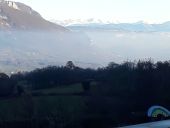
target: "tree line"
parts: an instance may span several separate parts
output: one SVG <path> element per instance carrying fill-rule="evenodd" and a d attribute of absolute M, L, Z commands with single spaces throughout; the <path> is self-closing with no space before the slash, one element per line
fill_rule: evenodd
<path fill-rule="evenodd" d="M 11 75 L 10 77 L 3 73 L 0 74 L 0 87 L 5 89 L 8 85 L 10 89 L 18 85 L 24 85 L 28 86 L 32 89 L 38 89 L 49 88 L 57 86 L 65 86 L 70 85 L 76 83 L 80 83 L 87 80 L 92 80 L 97 82 L 101 84 L 102 83 L 105 88 L 109 87 L 110 92 L 106 92 L 111 95 L 115 94 L 112 92 L 119 92 L 120 95 L 121 91 L 125 93 L 121 95 L 128 94 L 128 95 L 137 93 L 138 94 L 143 93 L 141 94 L 156 96 L 160 96 L 159 92 L 160 93 L 167 94 L 170 89 L 170 61 L 160 62 L 155 63 L 150 60 L 149 61 L 127 62 L 121 63 L 123 64 L 118 64 L 113 62 L 109 63 L 108 66 L 96 69 L 89 69 L 91 68 L 84 69 L 76 66 L 70 61 L 64 66 L 51 66 L 44 68 L 40 69 L 36 69 L 30 72 L 21 72 Z"/>

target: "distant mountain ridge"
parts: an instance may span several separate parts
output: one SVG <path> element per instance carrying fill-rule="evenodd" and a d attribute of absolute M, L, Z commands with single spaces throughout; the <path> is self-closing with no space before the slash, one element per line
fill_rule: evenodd
<path fill-rule="evenodd" d="M 82 20 L 78 19 L 80 20 L 66 20 L 62 22 L 63 21 L 54 21 L 53 19 L 53 22 L 55 22 L 59 24 L 61 24 L 72 30 L 106 30 L 123 31 L 141 32 L 170 32 L 170 21 L 158 24 L 152 24 L 146 23 L 142 21 L 141 21 L 134 23 L 115 23 L 107 21 L 108 22 L 104 22 L 100 20 L 89 19 L 87 20 Z"/>
<path fill-rule="evenodd" d="M 44 19 L 43 18 L 41 15 L 30 7 L 22 3 L 18 2 L 8 1 L 4 0 L 0 0 L 0 29 L 14 29 L 31 30 L 56 30 L 67 31 L 67 29 L 59 25 L 57 25 Z"/>
<path fill-rule="evenodd" d="M 87 24 L 74 24 L 66 27 L 73 30 L 107 30 L 122 31 L 139 32 L 170 32 L 170 22 L 164 22 L 166 23 L 158 24 L 154 24 L 138 23 L 122 23 L 116 24 L 112 23 L 106 24 L 93 23 Z"/>

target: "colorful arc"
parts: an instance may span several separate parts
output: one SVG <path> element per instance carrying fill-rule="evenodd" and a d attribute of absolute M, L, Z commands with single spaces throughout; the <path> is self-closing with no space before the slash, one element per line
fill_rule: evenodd
<path fill-rule="evenodd" d="M 161 115 L 161 116 L 165 117 L 169 117 L 170 115 L 170 111 L 165 108 L 161 106 L 153 106 L 149 108 L 147 115 L 148 117 L 152 117 L 156 118 Z"/>

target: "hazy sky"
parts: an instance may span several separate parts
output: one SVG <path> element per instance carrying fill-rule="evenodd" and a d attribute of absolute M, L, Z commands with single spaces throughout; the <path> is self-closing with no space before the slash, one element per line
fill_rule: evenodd
<path fill-rule="evenodd" d="M 158 23 L 166 21 L 170 21 L 170 0 L 16 0 L 14 1 L 19 1 L 25 3 L 30 6 L 41 14 L 44 18 L 49 19 L 63 20 L 68 19 L 86 19 L 91 18 L 100 19 L 105 21 L 110 20 L 108 21 L 127 22 L 134 22 L 144 20 L 142 21 Z"/>

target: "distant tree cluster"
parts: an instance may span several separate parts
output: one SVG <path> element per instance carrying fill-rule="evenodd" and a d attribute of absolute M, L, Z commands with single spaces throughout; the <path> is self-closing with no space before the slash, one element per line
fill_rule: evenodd
<path fill-rule="evenodd" d="M 109 91 L 118 92 L 119 94 L 120 95 L 132 95 L 132 96 L 136 95 L 142 99 L 145 99 L 145 101 L 149 100 L 149 99 L 154 101 L 157 100 L 162 97 L 169 94 L 170 90 L 170 62 L 167 62 L 169 61 L 153 63 L 153 62 L 149 60 L 150 61 L 138 61 L 137 63 L 129 62 L 125 62 L 121 64 L 110 63 L 107 67 L 103 68 L 97 70 L 97 75 L 96 80 L 104 83 L 108 85 L 108 86 L 112 86 L 112 90 Z M 121 92 L 125 93 L 121 94 Z"/>
<path fill-rule="evenodd" d="M 167 94 L 170 89 L 170 63 L 169 61 L 153 63 L 154 62 L 150 61 L 138 61 L 137 63 L 131 62 L 125 62 L 121 64 L 117 64 L 112 62 L 107 66 L 96 70 L 94 69 L 85 69 L 75 66 L 71 60 L 64 66 L 50 66 L 45 68 L 33 70 L 34 71 L 14 74 L 9 77 L 3 73 L 0 74 L 0 88 L 4 88 L 8 85 L 11 89 L 6 90 L 11 90 L 15 85 L 22 84 L 29 86 L 33 89 L 37 89 L 50 88 L 56 86 L 68 85 L 76 83 L 85 83 L 89 80 L 93 80 L 102 83 L 107 89 L 109 86 L 110 93 L 108 92 L 111 95 L 117 92 L 122 93 L 120 92 L 125 92 L 121 95 L 132 94 L 132 95 L 136 94 L 141 95 L 145 94 L 145 96 L 150 95 L 154 97 L 162 95 L 159 93 Z"/>
<path fill-rule="evenodd" d="M 17 74 L 13 76 L 12 77 L 17 81 L 26 81 L 30 86 L 31 84 L 32 89 L 38 89 L 49 88 L 57 86 L 70 85 L 76 83 L 80 83 L 85 80 L 87 79 L 94 78 L 95 76 L 95 70 L 89 69 L 84 69 L 76 67 L 75 68 L 71 67 L 67 67 L 63 66 L 61 67 L 52 66 L 45 68 L 41 69 L 37 69 L 31 72 L 29 72 L 22 74 Z"/>

